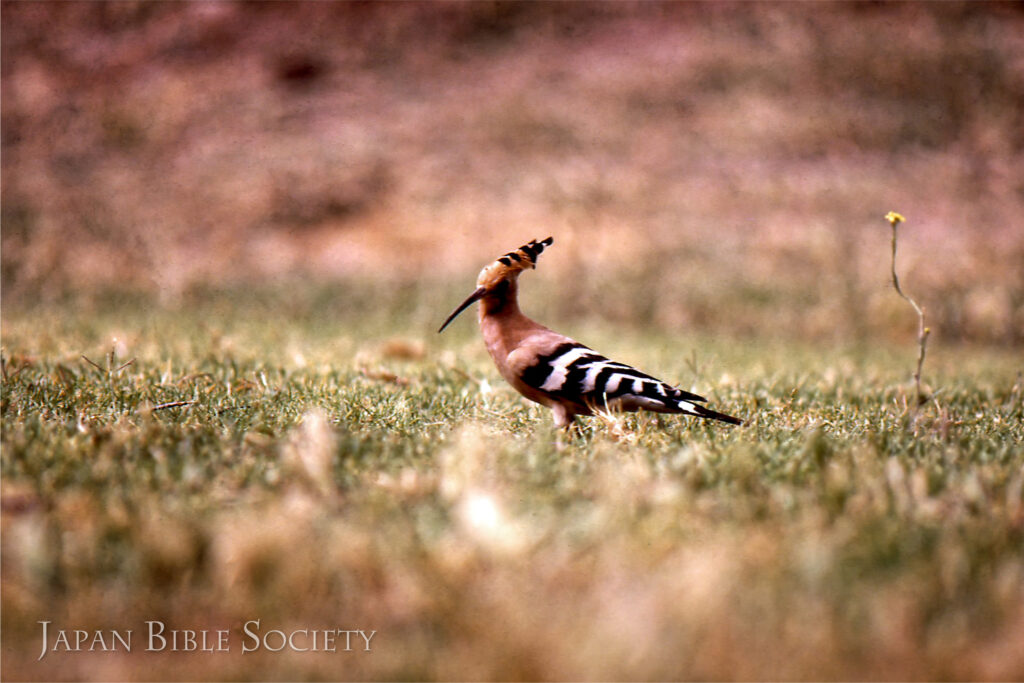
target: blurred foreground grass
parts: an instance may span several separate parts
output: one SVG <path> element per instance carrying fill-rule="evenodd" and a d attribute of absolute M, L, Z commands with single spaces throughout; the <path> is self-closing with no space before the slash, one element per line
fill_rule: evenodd
<path fill-rule="evenodd" d="M 500 381 L 468 320 L 439 337 L 432 332 L 462 291 L 418 292 L 395 287 L 211 293 L 166 309 L 145 298 L 3 307 L 2 488 L 3 677 L 7 679 L 266 679 L 596 679 L 755 678 L 1018 679 L 1024 676 L 1024 409 L 1018 352 L 936 343 L 925 370 L 936 397 L 916 414 L 907 411 L 912 345 L 826 347 L 780 339 L 709 339 L 567 319 L 558 326 L 611 355 L 707 395 L 718 408 L 749 420 L 740 430 L 664 417 L 626 416 L 615 426 L 591 418 L 577 436 L 559 437 L 546 411 L 526 403 Z M 230 653 L 53 653 L 38 663 L 41 619 L 57 628 L 143 630 L 145 620 L 162 620 L 169 629 L 231 629 Z M 240 628 L 250 618 L 277 629 L 351 628 L 377 631 L 371 653 L 240 652 Z"/>

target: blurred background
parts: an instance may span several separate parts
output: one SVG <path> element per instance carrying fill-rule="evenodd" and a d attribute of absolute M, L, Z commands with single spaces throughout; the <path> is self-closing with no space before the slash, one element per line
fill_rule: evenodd
<path fill-rule="evenodd" d="M 171 307 L 185 305 L 199 292 L 290 285 L 342 293 L 358 282 L 387 283 L 391 292 L 435 296 L 438 321 L 469 291 L 480 266 L 531 238 L 555 236 L 555 248 L 542 260 L 526 311 L 565 317 L 593 315 L 671 330 L 694 327 L 737 334 L 856 340 L 881 333 L 911 339 L 917 321 L 889 284 L 889 209 L 902 212 L 900 270 L 904 288 L 924 304 L 936 336 L 948 340 L 1019 346 L 1024 340 L 1024 13 L 1020 3 L 533 3 L 15 2 L 2 4 L 2 279 L 4 308 L 131 290 Z"/>

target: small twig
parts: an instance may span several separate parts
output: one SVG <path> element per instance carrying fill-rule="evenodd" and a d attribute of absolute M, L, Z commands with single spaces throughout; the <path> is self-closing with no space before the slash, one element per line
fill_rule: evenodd
<path fill-rule="evenodd" d="M 925 324 L 924 311 L 915 300 L 904 293 L 900 285 L 896 270 L 897 230 L 897 225 L 906 219 L 901 215 L 890 211 L 885 217 L 890 224 L 892 232 L 891 247 L 891 274 L 894 287 L 897 293 L 913 307 L 918 317 L 918 346 L 919 350 L 915 372 L 913 376 L 915 382 L 916 402 L 918 407 L 927 401 L 921 389 L 921 381 L 922 369 L 926 353 L 927 341 L 931 331 Z"/>
<path fill-rule="evenodd" d="M 155 411 L 173 408 L 193 405 L 197 401 L 174 401 L 165 403 L 153 407 L 151 411 Z"/>
<path fill-rule="evenodd" d="M 134 357 L 126 362 L 115 368 L 114 364 L 116 361 L 116 351 L 113 346 L 111 350 L 105 357 L 107 364 L 106 368 L 102 367 L 83 354 L 81 354 L 81 358 L 87 362 L 109 378 L 114 374 L 134 364 L 137 360 Z"/>
<path fill-rule="evenodd" d="M 113 372 L 118 372 L 130 366 L 135 363 L 136 359 L 132 357 L 132 359 L 128 361 L 116 368 Z"/>

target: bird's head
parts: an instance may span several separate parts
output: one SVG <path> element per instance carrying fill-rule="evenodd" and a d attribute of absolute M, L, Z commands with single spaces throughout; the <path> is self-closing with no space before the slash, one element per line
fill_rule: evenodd
<path fill-rule="evenodd" d="M 464 310 L 472 304 L 501 287 L 507 282 L 515 280 L 522 271 L 535 268 L 537 259 L 542 251 L 553 243 L 553 238 L 549 237 L 541 241 L 533 240 L 517 249 L 502 256 L 484 268 L 479 274 L 475 291 L 457 308 L 451 314 L 440 328 L 439 333 Z"/>

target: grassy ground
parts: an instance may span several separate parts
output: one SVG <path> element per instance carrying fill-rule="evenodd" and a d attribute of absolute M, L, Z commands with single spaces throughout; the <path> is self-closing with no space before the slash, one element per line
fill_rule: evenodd
<path fill-rule="evenodd" d="M 1024 676 L 1024 391 L 1017 351 L 933 343 L 924 372 L 936 398 L 916 411 L 908 408 L 913 344 L 828 346 L 777 339 L 701 338 L 638 325 L 621 330 L 602 318 L 548 320 L 602 351 L 708 396 L 716 408 L 749 420 L 743 428 L 633 415 L 607 423 L 592 418 L 572 437 L 556 434 L 546 411 L 524 402 L 499 379 L 468 319 L 439 337 L 433 333 L 462 290 L 415 295 L 393 286 L 207 293 L 163 309 L 145 297 L 3 308 L 2 486 L 3 675 L 4 679 L 468 679 L 753 678 L 1018 679 Z M 138 639 L 131 653 L 55 652 L 38 661 L 42 619 L 54 629 L 133 629 L 140 639 L 148 619 L 172 629 L 229 629 L 230 653 L 145 653 Z M 255 618 L 265 631 L 328 628 L 375 630 L 372 652 L 242 652 L 242 627 Z"/>

